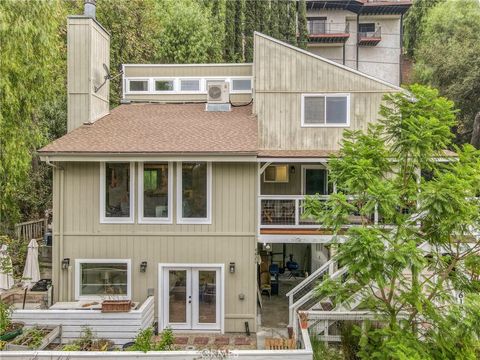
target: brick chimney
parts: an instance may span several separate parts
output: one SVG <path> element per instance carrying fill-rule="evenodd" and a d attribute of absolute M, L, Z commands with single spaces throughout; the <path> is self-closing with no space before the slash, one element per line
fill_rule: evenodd
<path fill-rule="evenodd" d="M 96 0 L 85 0 L 84 15 L 69 16 L 67 22 L 67 71 L 68 115 L 67 128 L 69 132 L 79 127 L 85 123 L 92 123 L 109 113 L 109 80 L 105 81 L 105 77 L 110 66 L 110 35 L 96 19 Z M 97 88 L 105 82 L 102 88 Z"/>

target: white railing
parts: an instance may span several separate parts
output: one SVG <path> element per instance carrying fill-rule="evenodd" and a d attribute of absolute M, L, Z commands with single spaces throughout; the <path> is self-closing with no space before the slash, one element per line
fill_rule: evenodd
<path fill-rule="evenodd" d="M 29 241 L 32 239 L 41 240 L 47 230 L 48 222 L 48 218 L 44 218 L 42 219 L 34 220 L 21 223 L 15 224 L 15 234 L 18 240 L 22 240 Z"/>
<path fill-rule="evenodd" d="M 325 228 L 325 226 L 318 223 L 316 219 L 303 217 L 305 200 L 307 196 L 303 195 L 260 195 L 258 198 L 258 205 L 259 223 L 261 228 L 301 228 L 312 229 Z M 375 206 L 375 211 L 371 218 L 367 219 L 359 215 L 350 215 L 349 223 L 345 226 L 358 225 L 365 221 L 374 224 L 379 224 L 379 219 L 378 210 Z M 329 201 L 330 195 L 314 195 L 321 202 Z M 347 197 L 347 200 L 354 200 L 353 197 Z"/>

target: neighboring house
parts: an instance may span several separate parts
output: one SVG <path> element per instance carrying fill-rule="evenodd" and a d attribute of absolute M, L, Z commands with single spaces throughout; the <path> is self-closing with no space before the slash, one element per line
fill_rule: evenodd
<path fill-rule="evenodd" d="M 411 0 L 307 0 L 307 28 L 309 35 L 308 50 L 316 54 L 399 86 L 402 81 L 402 39 L 403 17 L 411 5 Z"/>
<path fill-rule="evenodd" d="M 109 111 L 109 80 L 102 86 L 106 72 L 103 64 L 109 64 L 109 34 L 95 19 L 87 16 L 73 16 L 68 18 L 68 134 L 39 150 L 41 158 L 53 167 L 53 279 L 56 301 L 110 298 L 126 298 L 141 302 L 148 295 L 156 295 L 156 315 L 162 328 L 241 332 L 247 322 L 251 331 L 257 330 L 257 299 L 259 278 L 272 263 L 284 269 L 291 254 L 302 273 L 314 271 L 328 260 L 331 232 L 301 217 L 304 195 L 319 193 L 326 196 L 334 190 L 328 183 L 327 163 L 329 155 L 336 152 L 344 129 L 365 130 L 369 122 L 376 121 L 383 94 L 401 91 L 399 87 L 258 33 L 254 37 L 255 54 L 253 64 L 124 64 L 122 105 Z"/>

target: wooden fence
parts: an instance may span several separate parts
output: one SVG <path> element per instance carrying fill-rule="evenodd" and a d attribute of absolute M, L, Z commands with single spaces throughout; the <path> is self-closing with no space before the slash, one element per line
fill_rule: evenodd
<path fill-rule="evenodd" d="M 24 322 L 26 326 L 33 326 L 37 324 L 46 325 L 62 325 L 61 343 L 68 343 L 80 337 L 84 327 L 89 327 L 97 337 L 110 339 L 117 345 L 122 345 L 127 342 L 132 341 L 140 330 L 144 329 L 152 325 L 154 318 L 154 297 L 152 296 L 147 298 L 145 302 L 138 309 L 123 313 L 102 313 L 101 310 L 14 310 L 12 314 L 12 320 Z"/>
<path fill-rule="evenodd" d="M 32 239 L 41 240 L 46 232 L 48 224 L 48 216 L 46 218 L 28 221 L 26 222 L 15 224 L 15 234 L 17 239 L 21 239 L 26 241 L 30 241 Z"/>

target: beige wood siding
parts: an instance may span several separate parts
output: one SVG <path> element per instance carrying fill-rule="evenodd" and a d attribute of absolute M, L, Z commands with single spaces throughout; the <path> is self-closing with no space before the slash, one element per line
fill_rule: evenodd
<path fill-rule="evenodd" d="M 301 93 L 350 93 L 350 129 L 366 129 L 369 122 L 376 121 L 383 94 L 399 90 L 395 87 L 322 60 L 316 57 L 274 41 L 262 35 L 255 34 L 255 45 L 254 87 L 255 95 L 254 110 L 257 115 L 259 130 L 259 145 L 261 149 L 302 150 L 338 150 L 344 128 L 301 128 Z"/>
<path fill-rule="evenodd" d="M 230 77 L 231 76 L 252 76 L 252 64 L 229 64 L 187 65 L 180 65 L 176 64 L 156 66 L 157 65 L 134 65 L 126 64 L 124 69 L 126 77 L 179 77 L 190 76 L 197 77 L 220 76 Z"/>
<path fill-rule="evenodd" d="M 67 45 L 68 93 L 68 132 L 80 126 L 86 122 L 92 122 L 109 113 L 109 85 L 108 81 L 98 92 L 94 92 L 94 87 L 99 85 L 104 81 L 105 71 L 102 64 L 110 65 L 110 38 L 108 33 L 95 21 L 89 18 L 83 17 L 68 17 Z"/>
<path fill-rule="evenodd" d="M 58 299 L 73 299 L 75 280 L 74 260 L 82 258 L 105 258 L 132 259 L 132 294 L 134 300 L 140 301 L 145 299 L 149 288 L 155 289 L 155 296 L 158 283 L 158 263 L 225 263 L 225 331 L 244 331 L 244 321 L 249 321 L 251 329 L 255 329 L 256 303 L 256 267 L 255 262 L 256 240 L 255 236 L 256 208 L 256 163 L 214 163 L 212 167 L 212 225 L 175 225 L 175 199 L 174 197 L 173 225 L 139 224 L 99 224 L 99 163 L 63 163 L 63 170 L 55 170 L 54 179 L 54 258 L 53 280 L 56 285 Z M 71 258 L 71 270 L 59 270 L 62 258 Z M 236 262 L 236 274 L 227 273 L 229 262 Z M 142 261 L 148 261 L 147 273 L 140 273 L 139 268 Z M 64 187 L 63 213 L 62 217 L 62 187 Z M 239 300 L 239 294 L 245 294 L 245 300 Z M 135 183 L 135 195 L 137 187 Z"/>

